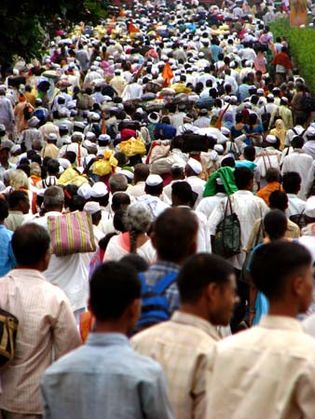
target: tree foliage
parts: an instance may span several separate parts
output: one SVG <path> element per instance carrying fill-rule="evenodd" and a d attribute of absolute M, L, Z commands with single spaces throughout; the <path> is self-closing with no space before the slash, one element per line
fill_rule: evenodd
<path fill-rule="evenodd" d="M 16 55 L 28 59 L 39 56 L 43 49 L 43 44 L 45 37 L 56 26 L 58 22 L 64 27 L 77 22 L 88 19 L 94 20 L 99 17 L 101 18 L 105 16 L 104 8 L 102 0 L 14 0 L 0 0 L 0 16 L 3 18 L 0 26 L 0 65 L 7 65 L 12 62 L 12 58 Z M 57 21 L 58 17 L 62 21 Z"/>

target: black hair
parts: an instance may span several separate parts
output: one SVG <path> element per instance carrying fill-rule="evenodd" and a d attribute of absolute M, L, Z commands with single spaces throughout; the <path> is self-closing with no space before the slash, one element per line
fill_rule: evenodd
<path fill-rule="evenodd" d="M 256 157 L 256 150 L 254 146 L 248 145 L 247 147 L 246 145 L 243 151 L 243 154 L 245 159 L 250 161 L 254 161 Z"/>
<path fill-rule="evenodd" d="M 95 269 L 90 282 L 90 303 L 93 313 L 97 320 L 104 321 L 116 320 L 120 318 L 131 303 L 135 300 L 140 298 L 141 292 L 141 288 L 136 269 L 129 264 L 125 264 L 120 262 L 107 262 Z"/>
<path fill-rule="evenodd" d="M 240 167 L 235 169 L 234 173 L 235 183 L 238 189 L 240 190 L 248 188 L 249 184 L 253 181 L 254 174 L 251 170 L 245 167 Z"/>
<path fill-rule="evenodd" d="M 46 229 L 38 224 L 32 223 L 27 223 L 16 229 L 13 235 L 12 240 L 12 248 L 16 259 L 19 266 L 33 266 L 40 262 L 45 255 L 49 249 L 50 245 L 50 238 L 48 233 Z"/>
<path fill-rule="evenodd" d="M 196 200 L 194 196 L 193 191 L 190 184 L 188 182 L 184 181 L 180 181 L 178 182 L 174 182 L 171 186 L 172 191 L 172 195 L 176 196 L 182 205 L 186 205 L 186 204 L 192 207 L 195 203 Z"/>
<path fill-rule="evenodd" d="M 191 246 L 194 238 L 198 230 L 198 222 L 196 217 L 192 211 L 187 208 L 180 208 L 176 207 L 167 209 L 157 218 L 154 224 L 153 229 L 155 236 L 155 245 L 159 258 L 163 260 L 178 263 L 190 255 Z"/>
<path fill-rule="evenodd" d="M 177 281 L 180 297 L 182 303 L 195 303 L 200 297 L 204 288 L 213 282 L 219 285 L 224 285 L 227 281 L 230 275 L 234 274 L 234 267 L 220 256 L 205 253 L 201 253 L 190 257 L 187 261 L 186 261 L 179 274 Z"/>
<path fill-rule="evenodd" d="M 60 165 L 59 161 L 54 159 L 50 159 L 47 163 L 47 170 L 50 176 L 56 176 L 59 172 Z"/>
<path fill-rule="evenodd" d="M 139 255 L 134 253 L 132 254 L 130 253 L 122 258 L 120 261 L 120 262 L 131 266 L 136 269 L 138 273 L 147 271 L 149 267 L 149 265 L 145 259 Z"/>
<path fill-rule="evenodd" d="M 290 193 L 297 194 L 299 191 L 301 187 L 301 182 L 302 180 L 300 174 L 296 172 L 286 172 L 283 176 L 282 183 L 283 181 L 283 189 L 284 189 L 286 193 Z"/>
<path fill-rule="evenodd" d="M 278 190 L 276 190 L 270 194 L 269 199 L 269 207 L 272 209 L 278 209 L 284 212 L 288 207 L 288 198 L 286 193 L 282 191 Z"/>
<path fill-rule="evenodd" d="M 294 148 L 300 149 L 302 148 L 304 144 L 304 140 L 302 136 L 294 136 L 291 142 L 291 146 Z"/>
<path fill-rule="evenodd" d="M 114 212 L 115 212 L 121 209 L 125 206 L 129 206 L 131 202 L 130 197 L 127 193 L 123 192 L 117 192 L 113 195 L 112 200 L 112 208 Z"/>
<path fill-rule="evenodd" d="M 308 266 L 312 263 L 312 258 L 308 250 L 303 246 L 294 242 L 284 241 L 280 241 L 276 241 L 262 246 L 256 250 L 253 256 L 251 266 L 251 273 L 254 284 L 258 290 L 264 293 L 269 300 L 280 299 L 283 295 L 288 282 L 288 278 L 292 275 L 294 275 L 301 269 Z"/>
<path fill-rule="evenodd" d="M 270 240 L 275 240 L 283 238 L 286 232 L 288 223 L 287 218 L 284 212 L 278 209 L 277 209 L 269 211 L 264 218 L 264 228 L 265 232 L 269 235 Z"/>
<path fill-rule="evenodd" d="M 9 213 L 9 206 L 7 201 L 2 199 L 0 201 L 0 222 L 2 222 L 8 217 Z"/>
<path fill-rule="evenodd" d="M 12 209 L 17 208 L 21 200 L 22 201 L 28 200 L 28 196 L 26 192 L 22 191 L 14 191 L 9 195 L 8 200 L 9 208 Z"/>

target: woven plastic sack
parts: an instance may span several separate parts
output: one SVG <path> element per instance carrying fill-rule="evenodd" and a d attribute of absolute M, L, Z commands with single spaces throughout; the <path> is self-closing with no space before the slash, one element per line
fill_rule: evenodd
<path fill-rule="evenodd" d="M 48 228 L 50 235 L 52 252 L 57 256 L 64 256 L 79 253 L 95 252 L 96 248 L 93 230 L 91 215 L 84 212 L 70 212 L 72 213 L 62 214 L 59 216 L 48 216 Z"/>

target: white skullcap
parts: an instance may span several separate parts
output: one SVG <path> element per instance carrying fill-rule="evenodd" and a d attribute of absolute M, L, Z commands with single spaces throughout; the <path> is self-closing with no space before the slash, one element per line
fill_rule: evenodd
<path fill-rule="evenodd" d="M 94 133 L 90 131 L 86 133 L 85 136 L 87 140 L 92 140 L 96 138 L 96 137 L 95 133 Z"/>
<path fill-rule="evenodd" d="M 271 144 L 275 144 L 277 141 L 277 140 L 276 136 L 272 135 L 267 135 L 266 138 L 266 142 Z"/>
<path fill-rule="evenodd" d="M 83 210 L 88 213 L 92 215 L 96 213 L 101 211 L 101 208 L 99 203 L 98 202 L 90 201 L 85 204 Z"/>
<path fill-rule="evenodd" d="M 132 171 L 125 169 L 124 169 L 120 171 L 120 173 L 126 176 L 128 180 L 132 180 L 134 179 L 134 175 Z"/>
<path fill-rule="evenodd" d="M 224 127 L 221 128 L 221 133 L 226 136 L 229 136 L 231 132 L 230 131 L 228 128 Z"/>
<path fill-rule="evenodd" d="M 54 133 L 49 133 L 47 139 L 53 141 L 57 141 L 58 138 L 56 134 Z"/>
<path fill-rule="evenodd" d="M 202 166 L 200 162 L 193 158 L 189 158 L 188 162 L 187 160 L 187 164 L 198 176 L 202 171 Z"/>
<path fill-rule="evenodd" d="M 315 136 L 315 128 L 311 126 L 309 126 L 306 131 L 305 133 L 306 137 L 311 137 Z"/>
<path fill-rule="evenodd" d="M 77 192 L 77 194 L 86 200 L 90 199 L 92 194 L 92 190 L 91 186 L 87 183 L 85 183 L 81 185 Z"/>
<path fill-rule="evenodd" d="M 146 185 L 149 186 L 157 186 L 163 183 L 163 178 L 162 180 L 161 176 L 154 174 L 150 174 L 146 180 Z"/>
<path fill-rule="evenodd" d="M 108 194 L 108 189 L 104 182 L 96 182 L 93 186 L 91 192 L 91 197 L 95 198 L 99 198 L 103 197 Z"/>
<path fill-rule="evenodd" d="M 224 150 L 224 148 L 222 144 L 215 144 L 214 146 L 214 150 L 220 154 L 223 154 Z"/>

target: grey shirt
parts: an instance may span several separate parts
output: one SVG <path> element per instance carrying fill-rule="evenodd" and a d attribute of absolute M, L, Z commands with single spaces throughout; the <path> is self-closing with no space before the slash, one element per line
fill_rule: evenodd
<path fill-rule="evenodd" d="M 90 333 L 86 344 L 59 360 L 46 371 L 42 381 L 42 391 L 44 399 L 45 419 L 85 419 L 89 418 L 116 419 L 174 419 L 166 392 L 166 386 L 165 379 L 160 366 L 154 361 L 133 351 L 128 340 L 124 335 L 116 333 Z"/>

